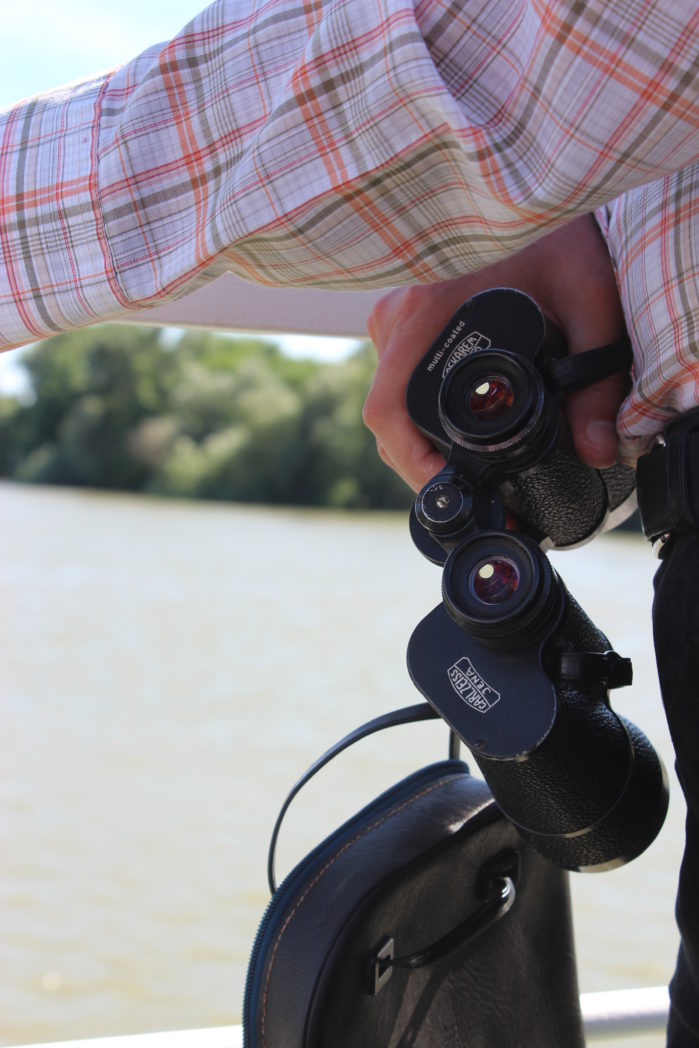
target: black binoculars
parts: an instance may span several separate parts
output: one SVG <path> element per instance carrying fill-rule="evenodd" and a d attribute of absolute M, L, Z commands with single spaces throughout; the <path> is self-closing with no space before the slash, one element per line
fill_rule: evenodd
<path fill-rule="evenodd" d="M 419 496 L 415 508 L 422 528 L 414 530 L 414 538 L 426 530 L 441 546 L 454 544 L 469 524 L 502 527 L 504 512 L 516 516 L 519 527 L 545 548 L 573 548 L 621 522 L 635 510 L 635 474 L 632 468 L 618 465 L 600 471 L 586 465 L 576 455 L 560 409 L 562 396 L 630 365 L 630 347 L 626 341 L 569 357 L 563 337 L 529 296 L 511 289 L 494 289 L 472 297 L 456 313 L 414 371 L 407 390 L 407 407 L 412 420 L 447 458 L 446 468 Z M 438 551 L 422 549 L 442 560 Z"/>
<path fill-rule="evenodd" d="M 562 338 L 528 296 L 510 289 L 495 289 L 475 296 L 462 306 L 417 366 L 407 390 L 410 417 L 446 455 L 447 465 L 418 495 L 411 513 L 411 533 L 420 551 L 443 567 L 442 602 L 416 628 L 408 646 L 408 667 L 414 683 L 471 751 L 500 807 L 527 840 L 554 863 L 572 870 L 604 870 L 626 863 L 641 853 L 657 836 L 667 812 L 668 790 L 664 766 L 644 734 L 610 708 L 608 689 L 631 684 L 631 662 L 619 656 L 569 593 L 544 553 L 547 548 L 576 546 L 623 519 L 635 507 L 634 471 L 622 465 L 596 471 L 576 457 L 560 408 L 562 395 L 629 365 L 625 342 L 569 358 Z M 506 530 L 508 515 L 516 517 L 518 531 Z"/>

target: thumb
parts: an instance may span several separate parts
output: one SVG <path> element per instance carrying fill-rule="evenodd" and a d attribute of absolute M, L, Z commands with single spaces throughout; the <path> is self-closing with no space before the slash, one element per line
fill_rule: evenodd
<path fill-rule="evenodd" d="M 562 330 L 571 355 L 616 342 L 625 335 L 625 322 L 614 272 L 606 244 L 592 215 L 585 215 L 541 241 L 539 249 L 545 255 L 538 271 L 544 276 L 544 286 L 540 291 L 542 304 L 552 320 Z M 629 377 L 628 371 L 620 371 L 564 398 L 564 410 L 577 454 L 587 464 L 596 468 L 606 468 L 616 463 L 618 452 L 616 417 L 627 392 Z"/>
<path fill-rule="evenodd" d="M 618 372 L 611 376 L 568 396 L 565 403 L 565 412 L 576 452 L 583 461 L 595 468 L 608 468 L 616 463 L 618 451 L 618 439 L 616 427 L 616 419 L 619 408 L 626 394 L 628 385 L 628 373 Z"/>

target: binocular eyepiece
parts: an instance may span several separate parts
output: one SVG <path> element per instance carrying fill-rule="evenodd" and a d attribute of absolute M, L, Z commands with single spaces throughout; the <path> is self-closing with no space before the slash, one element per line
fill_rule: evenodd
<path fill-rule="evenodd" d="M 536 545 L 513 533 L 501 532 L 482 532 L 462 542 L 451 552 L 445 563 L 442 582 L 442 595 L 445 608 L 454 622 L 473 636 L 495 645 L 501 641 L 511 647 L 520 647 L 543 637 L 552 617 L 558 614 L 561 596 L 554 583 L 556 576 L 547 560 Z"/>
<path fill-rule="evenodd" d="M 418 548 L 442 567 L 442 602 L 416 628 L 408 646 L 408 667 L 414 683 L 472 752 L 498 804 L 519 830 L 543 855 L 569 870 L 603 870 L 622 864 L 639 855 L 657 836 L 667 811 L 668 791 L 664 767 L 644 734 L 610 708 L 608 689 L 631 684 L 631 663 L 617 655 L 567 590 L 541 548 L 552 543 L 560 513 L 559 496 L 567 498 L 566 515 L 580 524 L 577 536 L 582 542 L 603 525 L 587 511 L 588 485 L 563 485 L 567 473 L 585 473 L 597 491 L 603 490 L 606 522 L 621 488 L 604 474 L 581 464 L 565 441 L 556 392 L 552 393 L 548 361 L 557 357 L 500 349 L 483 320 L 482 298 L 499 323 L 513 302 L 518 317 L 540 317 L 537 337 L 541 345 L 543 319 L 536 306 L 519 293 L 506 290 L 477 296 L 458 311 L 441 343 L 466 329 L 470 341 L 465 349 L 458 343 L 447 358 L 443 345 L 433 346 L 414 373 L 408 405 L 419 402 L 440 436 L 433 441 L 448 454 L 447 467 L 417 495 L 410 526 Z M 432 386 L 434 401 L 428 413 L 425 391 L 416 392 L 426 374 L 432 374 L 439 363 L 443 374 Z M 519 532 L 505 530 L 506 518 L 514 505 L 528 511 Z M 464 316 L 482 318 L 478 330 L 462 322 Z M 545 328 L 549 349 L 559 337 Z M 570 464 L 560 471 L 561 456 Z"/>
<path fill-rule="evenodd" d="M 559 418 L 555 402 L 547 393 L 541 376 L 532 362 L 525 357 L 502 349 L 490 349 L 469 356 L 449 371 L 440 388 L 438 405 L 440 422 L 451 441 L 467 451 L 489 457 L 490 461 L 507 464 L 507 472 L 537 464 L 555 444 L 559 429 Z"/>

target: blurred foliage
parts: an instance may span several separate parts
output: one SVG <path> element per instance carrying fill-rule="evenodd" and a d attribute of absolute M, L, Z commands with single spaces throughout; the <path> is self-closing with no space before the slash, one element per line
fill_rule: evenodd
<path fill-rule="evenodd" d="M 405 508 L 411 503 L 410 491 L 379 459 L 373 438 L 363 426 L 360 411 L 374 370 L 374 351 L 366 344 L 343 364 L 288 359 L 274 343 L 252 338 L 235 338 L 188 332 L 173 343 L 156 328 L 103 326 L 57 337 L 31 347 L 20 359 L 30 381 L 28 396 L 0 398 L 0 475 L 24 481 L 149 492 L 187 497 L 344 508 Z"/>

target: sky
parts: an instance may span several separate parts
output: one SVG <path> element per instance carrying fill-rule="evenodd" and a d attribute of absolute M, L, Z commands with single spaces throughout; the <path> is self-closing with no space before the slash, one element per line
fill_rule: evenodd
<path fill-rule="evenodd" d="M 61 0 L 8 0 L 3 5 L 2 30 L 0 37 L 0 106 L 11 104 L 23 98 L 122 64 L 152 44 L 169 39 L 205 5 L 193 0 Z"/>
<path fill-rule="evenodd" d="M 40 92 L 111 69 L 134 57 L 147 47 L 170 38 L 206 5 L 195 0 L 51 0 L 4 0 L 0 39 L 0 109 Z M 284 350 L 294 355 L 310 355 L 330 360 L 343 358 L 357 344 L 344 339 L 308 338 L 304 335 L 284 340 Z M 0 354 L 0 391 L 8 391 L 21 377 L 16 366 L 16 354 Z"/>

